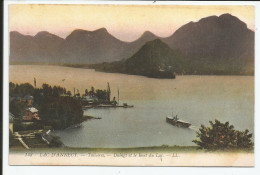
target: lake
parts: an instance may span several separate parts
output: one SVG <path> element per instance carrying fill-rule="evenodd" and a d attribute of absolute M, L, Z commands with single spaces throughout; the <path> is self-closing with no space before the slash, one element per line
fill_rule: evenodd
<path fill-rule="evenodd" d="M 34 76 L 37 80 L 37 87 L 40 87 L 43 83 L 47 83 L 51 85 L 59 85 L 73 92 L 73 88 L 77 88 L 82 95 L 87 87 L 89 90 L 91 86 L 100 89 L 106 89 L 108 81 L 110 84 L 112 95 L 117 98 L 117 90 L 119 87 L 120 93 L 120 105 L 124 102 L 134 105 L 134 108 L 90 109 L 83 111 L 86 114 L 103 118 L 100 120 L 90 120 L 82 123 L 81 128 L 68 129 L 51 132 L 54 134 L 60 136 L 62 141 L 66 146 L 77 147 L 109 147 L 113 148 L 122 147 L 139 147 L 169 145 L 184 145 L 182 146 L 196 145 L 192 142 L 196 137 L 196 129 L 202 124 L 209 126 L 209 120 L 213 120 L 217 119 L 223 122 L 229 121 L 237 129 L 242 130 L 249 129 L 250 132 L 254 133 L 254 76 L 179 76 L 175 79 L 157 79 L 140 76 L 111 73 L 95 72 L 94 70 L 68 67 L 37 65 L 10 65 L 10 81 L 17 83 L 23 83 L 28 82 L 33 84 Z M 192 123 L 194 129 L 187 129 L 175 127 L 165 122 L 166 115 L 179 115 L 179 118 Z"/>

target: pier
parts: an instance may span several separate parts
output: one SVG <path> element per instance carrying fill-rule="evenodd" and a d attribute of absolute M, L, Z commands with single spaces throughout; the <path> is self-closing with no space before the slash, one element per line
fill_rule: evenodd
<path fill-rule="evenodd" d="M 93 108 L 132 108 L 135 106 L 133 105 L 124 104 L 122 105 L 116 105 L 104 104 L 101 104 L 97 105 L 87 105 L 82 107 L 83 110 Z"/>

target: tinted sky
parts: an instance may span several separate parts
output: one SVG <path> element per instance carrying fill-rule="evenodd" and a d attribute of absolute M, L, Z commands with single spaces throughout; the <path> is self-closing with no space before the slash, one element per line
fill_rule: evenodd
<path fill-rule="evenodd" d="M 142 5 L 138 6 L 132 5 L 30 5 L 26 5 L 10 5 L 9 8 L 10 11 L 9 22 L 10 31 L 18 31 L 23 34 L 34 35 L 40 31 L 46 31 L 60 36 L 64 38 L 68 35 L 75 29 L 95 30 L 99 28 L 104 27 L 114 36 L 124 41 L 132 41 L 138 38 L 143 32 L 148 30 L 161 37 L 166 37 L 170 35 L 181 26 L 191 21 L 195 22 L 204 17 L 215 15 L 219 16 L 224 13 L 229 13 L 236 16 L 247 24 L 248 28 L 254 30 L 254 6 L 176 6 L 165 6 L 159 5 L 154 6 Z"/>

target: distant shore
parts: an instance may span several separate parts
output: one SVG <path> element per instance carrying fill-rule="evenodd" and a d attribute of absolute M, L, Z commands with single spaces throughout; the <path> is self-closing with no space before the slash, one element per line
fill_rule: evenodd
<path fill-rule="evenodd" d="M 127 75 L 135 75 L 142 76 L 144 75 L 132 74 L 125 73 L 113 71 L 106 71 L 98 69 L 95 69 L 92 64 L 76 64 L 58 63 L 38 63 L 32 62 L 28 63 L 14 62 L 10 62 L 10 65 L 34 65 L 51 66 L 55 66 L 68 67 L 77 68 L 86 69 L 90 69 L 94 70 L 98 72 L 111 73 L 115 73 Z M 206 73 L 194 73 L 188 74 L 190 73 L 184 74 L 176 74 L 177 76 L 186 75 L 191 75 L 208 76 L 254 76 L 254 73 L 250 72 L 249 73 L 243 74 L 244 73 L 238 74 L 237 73 L 231 74 L 233 73 L 229 74 L 220 73 L 222 74 Z"/>

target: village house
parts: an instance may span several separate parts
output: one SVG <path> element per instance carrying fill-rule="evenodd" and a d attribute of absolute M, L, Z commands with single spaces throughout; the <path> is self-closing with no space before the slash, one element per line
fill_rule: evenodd
<path fill-rule="evenodd" d="M 81 100 L 84 101 L 88 102 L 89 103 L 95 103 L 93 102 L 98 101 L 97 96 L 96 98 L 93 94 L 92 96 L 88 95 L 83 95 Z"/>
<path fill-rule="evenodd" d="M 32 106 L 33 104 L 34 99 L 33 96 L 32 96 L 28 94 L 29 95 L 24 96 L 24 98 L 22 98 L 22 101 L 26 102 L 28 106 Z"/>
<path fill-rule="evenodd" d="M 38 115 L 38 110 L 37 109 L 33 107 L 30 107 L 26 109 L 24 113 L 24 115 L 22 119 L 24 120 L 22 121 L 29 121 L 36 120 L 40 120 L 40 119 Z"/>
<path fill-rule="evenodd" d="M 29 95 L 27 95 L 23 97 L 18 96 L 20 95 L 15 95 L 12 97 L 10 97 L 11 102 L 13 100 L 21 102 L 23 102 L 27 103 L 28 106 L 32 106 L 34 101 L 34 97 L 28 94 Z"/>
<path fill-rule="evenodd" d="M 16 95 L 10 97 L 10 101 L 14 101 L 12 100 L 17 101 L 21 102 L 21 97 Z"/>
<path fill-rule="evenodd" d="M 68 94 L 63 93 L 63 94 L 60 95 L 60 97 L 70 97 L 72 95 Z"/>

